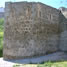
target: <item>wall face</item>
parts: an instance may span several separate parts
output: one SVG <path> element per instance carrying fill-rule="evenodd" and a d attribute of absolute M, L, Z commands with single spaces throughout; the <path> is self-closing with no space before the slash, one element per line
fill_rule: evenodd
<path fill-rule="evenodd" d="M 4 48 L 3 53 L 4 59 L 19 59 L 24 58 L 37 56 L 41 55 L 45 55 L 47 53 L 54 52 L 58 50 L 59 33 L 59 29 L 58 31 L 59 25 L 59 11 L 54 8 L 50 7 L 40 3 L 36 3 L 32 2 L 33 3 L 23 2 L 21 2 L 16 3 L 6 3 L 5 12 L 5 24 L 4 39 Z"/>
<path fill-rule="evenodd" d="M 61 20 L 61 23 L 60 24 L 63 31 L 61 32 L 60 37 L 60 45 L 59 43 L 60 47 L 59 45 L 60 50 L 65 51 L 67 51 L 67 19 L 65 15 L 63 15 L 64 12 L 63 12 L 61 18 L 60 16 Z M 62 12 L 62 11 L 61 10 L 61 12 Z"/>

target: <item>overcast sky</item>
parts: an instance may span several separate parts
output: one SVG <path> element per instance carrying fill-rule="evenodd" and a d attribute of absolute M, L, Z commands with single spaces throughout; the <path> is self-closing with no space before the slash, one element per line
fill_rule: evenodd
<path fill-rule="evenodd" d="M 67 0 L 0 0 L 0 7 L 5 7 L 5 2 L 10 2 L 8 1 L 13 2 L 23 1 L 34 2 L 41 2 L 45 4 L 49 5 L 56 8 L 62 7 L 66 7 L 67 9 Z"/>

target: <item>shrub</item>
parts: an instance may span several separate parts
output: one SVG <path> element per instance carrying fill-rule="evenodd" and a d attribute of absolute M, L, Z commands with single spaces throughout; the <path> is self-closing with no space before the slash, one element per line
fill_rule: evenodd
<path fill-rule="evenodd" d="M 0 19 L 0 57 L 4 56 L 3 55 L 3 28 L 4 24 L 3 26 L 4 22 L 4 19 Z"/>

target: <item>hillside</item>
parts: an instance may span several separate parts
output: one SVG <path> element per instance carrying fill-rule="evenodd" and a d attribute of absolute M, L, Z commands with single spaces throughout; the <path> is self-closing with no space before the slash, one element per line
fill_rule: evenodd
<path fill-rule="evenodd" d="M 4 8 L 2 7 L 0 7 L 0 12 L 4 12 Z"/>
<path fill-rule="evenodd" d="M 4 8 L 2 7 L 0 7 L 0 18 L 4 18 Z"/>

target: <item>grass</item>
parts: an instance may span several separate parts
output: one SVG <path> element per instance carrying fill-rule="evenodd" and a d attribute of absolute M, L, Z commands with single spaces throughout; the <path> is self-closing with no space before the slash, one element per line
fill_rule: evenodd
<path fill-rule="evenodd" d="M 54 62 L 53 62 L 47 61 L 49 62 L 45 62 L 42 64 L 16 64 L 12 66 L 14 67 L 67 67 L 67 61 Z"/>
<path fill-rule="evenodd" d="M 0 57 L 4 56 L 3 55 L 3 29 L 4 19 L 0 19 Z"/>
<path fill-rule="evenodd" d="M 67 67 L 67 61 L 61 61 L 59 62 L 45 62 L 47 63 L 37 65 L 37 67 Z"/>

